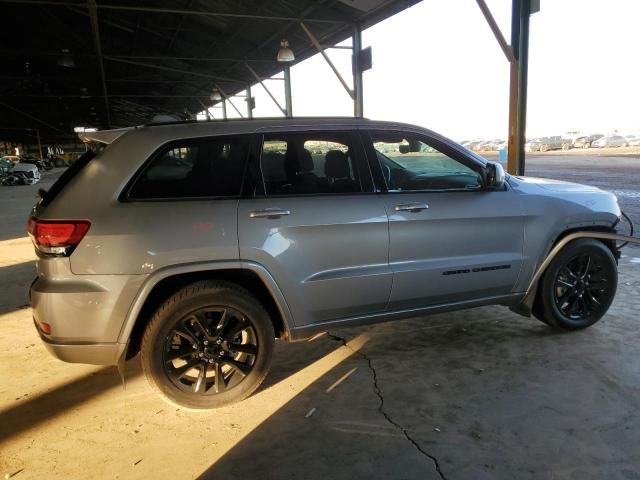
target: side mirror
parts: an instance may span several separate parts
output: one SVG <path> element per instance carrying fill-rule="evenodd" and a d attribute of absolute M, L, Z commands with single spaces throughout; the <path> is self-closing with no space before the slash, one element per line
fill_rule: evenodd
<path fill-rule="evenodd" d="M 399 147 L 399 152 L 403 154 L 409 153 L 410 151 L 410 146 L 406 144 L 400 144 Z"/>
<path fill-rule="evenodd" d="M 497 162 L 488 162 L 486 168 L 486 184 L 487 188 L 495 190 L 502 189 L 504 185 L 505 179 L 505 173 L 503 168 L 501 164 Z"/>

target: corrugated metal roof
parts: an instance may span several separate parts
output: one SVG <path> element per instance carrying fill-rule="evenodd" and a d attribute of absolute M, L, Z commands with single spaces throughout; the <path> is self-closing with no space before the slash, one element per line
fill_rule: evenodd
<path fill-rule="evenodd" d="M 281 38 L 288 38 L 298 63 L 316 53 L 300 26 L 301 19 L 324 44 L 332 45 L 350 37 L 356 23 L 366 28 L 416 3 L 419 0 L 173 0 L 124 2 L 120 0 L 100 0 L 96 8 L 107 88 L 111 128 L 147 123 L 156 114 L 182 115 L 186 110 L 192 113 L 203 110 L 201 103 L 210 104 L 209 96 L 216 85 L 229 95 L 240 92 L 256 81 L 245 62 L 261 77 L 266 78 L 282 70 L 275 60 Z M 107 128 L 107 116 L 97 53 L 91 21 L 91 1 L 35 0 L 0 0 L 0 17 L 6 20 L 0 30 L 0 55 L 3 59 L 0 72 L 0 132 L 6 128 L 36 127 L 46 134 L 70 132 L 74 126 L 85 125 Z M 240 98 L 237 108 L 247 111 Z M 60 66 L 70 61 L 74 67 Z"/>

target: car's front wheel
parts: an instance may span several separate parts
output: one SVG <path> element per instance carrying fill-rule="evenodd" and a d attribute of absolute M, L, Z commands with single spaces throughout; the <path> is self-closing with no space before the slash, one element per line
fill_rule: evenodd
<path fill-rule="evenodd" d="M 165 301 L 155 313 L 145 331 L 141 348 L 141 357 L 143 369 L 149 381 L 165 399 L 174 404 L 192 409 L 208 409 L 218 407 L 244 399 L 255 391 L 267 375 L 271 362 L 274 345 L 274 332 L 272 323 L 262 304 L 246 290 L 236 285 L 224 282 L 200 281 L 182 289 Z"/>
<path fill-rule="evenodd" d="M 610 249 L 600 241 L 592 239 L 579 239 L 568 243 L 552 261 L 541 279 L 534 313 L 538 318 L 551 326 L 566 330 L 574 330 L 589 327 L 602 318 L 610 306 L 614 298 L 617 286 L 617 266 L 616 261 Z"/>

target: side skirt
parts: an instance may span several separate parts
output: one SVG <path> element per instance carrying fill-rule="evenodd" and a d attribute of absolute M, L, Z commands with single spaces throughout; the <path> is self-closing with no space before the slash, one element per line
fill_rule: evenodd
<path fill-rule="evenodd" d="M 416 308 L 378 313 L 362 316 L 351 317 L 298 327 L 290 330 L 290 341 L 299 341 L 307 339 L 316 334 L 335 328 L 342 328 L 418 317 L 426 315 L 440 313 L 490 305 L 502 305 L 509 306 L 517 304 L 522 300 L 524 293 L 515 293 L 506 295 L 487 297 L 479 299 L 462 301 Z"/>

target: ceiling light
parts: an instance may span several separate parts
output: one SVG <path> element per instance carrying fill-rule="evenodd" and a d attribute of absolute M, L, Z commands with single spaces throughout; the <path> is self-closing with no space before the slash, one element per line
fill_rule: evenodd
<path fill-rule="evenodd" d="M 289 45 L 289 43 L 286 39 L 282 39 L 280 43 L 280 48 L 277 55 L 277 62 L 283 63 L 287 63 L 295 61 L 295 56 Z"/>
<path fill-rule="evenodd" d="M 220 91 L 216 88 L 214 88 L 210 96 L 210 100 L 215 101 L 221 101 L 222 99 L 222 97 Z"/>
<path fill-rule="evenodd" d="M 59 66 L 67 68 L 74 68 L 75 66 L 75 62 L 68 49 L 62 49 L 62 55 L 58 58 L 57 63 Z"/>

